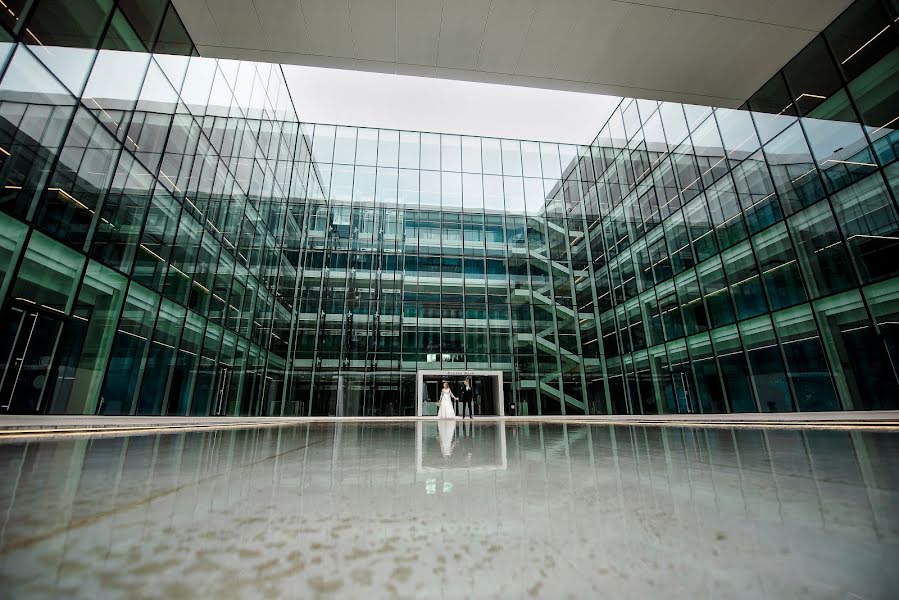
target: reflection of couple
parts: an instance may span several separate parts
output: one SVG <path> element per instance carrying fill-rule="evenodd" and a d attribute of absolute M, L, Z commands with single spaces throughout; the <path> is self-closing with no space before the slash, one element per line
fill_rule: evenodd
<path fill-rule="evenodd" d="M 452 392 L 447 381 L 443 381 L 443 387 L 440 393 L 438 405 L 438 419 L 453 419 L 457 417 L 453 408 L 453 402 L 461 399 Z M 468 408 L 469 418 L 473 418 L 473 392 L 470 378 L 466 378 L 464 381 L 463 391 L 461 392 L 462 410 L 463 419 L 465 413 L 466 407 Z"/>
<path fill-rule="evenodd" d="M 438 439 L 443 457 L 450 457 L 462 441 L 464 451 L 470 443 L 470 439 L 466 442 L 456 436 L 457 432 L 457 425 L 455 420 L 445 419 L 437 422 Z M 464 420 L 458 433 L 463 438 L 471 438 L 473 423 L 469 422 L 466 426 Z M 467 455 L 468 462 L 471 463 L 472 452 L 468 450 Z"/>
<path fill-rule="evenodd" d="M 441 448 L 441 452 L 444 457 L 450 457 L 453 451 L 458 444 L 458 441 L 454 439 L 455 435 L 456 424 L 454 420 L 445 419 L 437 423 L 438 433 L 438 438 Z"/>

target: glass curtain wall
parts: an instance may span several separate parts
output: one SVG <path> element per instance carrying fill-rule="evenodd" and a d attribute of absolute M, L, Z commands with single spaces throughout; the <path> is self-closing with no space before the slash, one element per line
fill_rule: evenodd
<path fill-rule="evenodd" d="M 899 217 L 897 211 L 899 132 L 899 41 L 897 4 L 858 0 L 737 110 L 639 100 L 624 100 L 591 146 L 597 180 L 587 213 L 603 351 L 603 374 L 589 394 L 610 395 L 614 412 L 647 413 L 737 412 L 894 409 L 899 407 L 897 335 L 899 328 Z"/>
<path fill-rule="evenodd" d="M 156 0 L 10 2 L 0 26 L 0 413 L 198 415 L 415 415 L 417 370 L 502 371 L 506 397 L 518 414 L 655 414 L 896 408 L 899 396 L 899 232 L 897 21 L 896 3 L 859 0 L 737 110 L 628 99 L 622 102 L 592 144 L 584 146 L 299 123 L 279 66 L 200 58 L 172 6 Z"/>
<path fill-rule="evenodd" d="M 581 183 L 591 166 L 588 147 L 413 132 L 303 124 L 303 138 L 311 150 L 308 164 L 299 163 L 298 171 L 316 173 L 308 178 L 302 243 L 284 410 L 285 414 L 378 415 L 416 415 L 415 373 L 420 369 L 503 371 L 507 397 L 517 404 L 518 414 L 584 414 L 588 409 L 584 397 L 587 373 L 599 372 L 599 361 Z"/>
<path fill-rule="evenodd" d="M 0 412 L 181 415 L 260 414 L 263 406 L 281 401 L 297 268 L 286 250 L 298 233 L 287 195 L 291 187 L 305 188 L 304 173 L 295 170 L 299 125 L 279 66 L 203 59 L 197 53 L 172 5 L 157 1 L 44 0 L 4 4 L 0 49 L 0 328 Z"/>

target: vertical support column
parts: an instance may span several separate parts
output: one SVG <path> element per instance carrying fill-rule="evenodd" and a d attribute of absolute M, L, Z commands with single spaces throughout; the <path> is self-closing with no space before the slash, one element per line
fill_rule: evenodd
<path fill-rule="evenodd" d="M 422 395 L 423 381 L 423 376 L 421 370 L 416 371 L 415 381 L 416 389 L 415 393 L 416 401 L 416 416 L 419 417 L 423 416 L 423 408 L 422 403 L 423 399 Z"/>
<path fill-rule="evenodd" d="M 493 377 L 495 384 L 494 396 L 495 400 L 495 412 L 497 416 L 501 417 L 505 416 L 504 412 L 505 408 L 503 387 L 502 372 L 500 371 Z"/>

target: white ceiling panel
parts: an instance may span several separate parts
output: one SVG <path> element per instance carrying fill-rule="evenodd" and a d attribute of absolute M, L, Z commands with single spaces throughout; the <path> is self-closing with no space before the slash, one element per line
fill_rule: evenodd
<path fill-rule="evenodd" d="M 834 17 L 851 4 L 852 0 L 825 1 L 819 0 L 640 0 L 639 4 L 675 9 L 684 12 L 713 16 L 718 16 L 810 30 L 819 31 L 832 21 Z M 620 0 L 626 2 L 631 0 Z"/>
<path fill-rule="evenodd" d="M 444 4 L 440 26 L 440 45 L 437 59 L 439 66 L 452 69 L 476 70 L 488 16 L 491 5 L 490 0 L 459 0 Z"/>
<path fill-rule="evenodd" d="M 363 58 L 368 60 L 396 62 L 396 19 L 395 10 L 396 6 L 394 0 L 350 0 L 350 21 L 354 43 L 354 55 L 358 58 Z"/>
<path fill-rule="evenodd" d="M 267 40 L 273 50 L 306 54 L 311 52 L 309 36 L 301 4 L 296 0 L 266 0 L 262 2 L 256 2 L 255 5 L 257 14 Z"/>
<path fill-rule="evenodd" d="M 301 0 L 301 5 L 304 15 L 312 50 L 314 54 L 331 57 L 351 58 L 355 57 L 352 31 L 350 26 L 349 7 L 346 0 Z"/>
<path fill-rule="evenodd" d="M 434 66 L 437 59 L 443 0 L 396 0 L 396 52 L 397 62 L 412 65 L 421 65 Z"/>
<path fill-rule="evenodd" d="M 396 74 L 396 67 L 394 62 L 380 61 L 373 61 L 356 59 L 354 62 L 353 70 L 365 72 L 387 74 Z M 366 90 L 362 90 L 363 94 Z"/>
<path fill-rule="evenodd" d="M 253 3 L 242 0 L 222 0 L 207 4 L 224 41 L 228 45 L 246 48 L 254 48 L 265 42 L 263 30 Z"/>
<path fill-rule="evenodd" d="M 565 48 L 569 42 L 571 34 L 587 0 L 540 0 L 533 17 L 517 67 L 517 74 L 542 77 L 553 77 L 558 63 Z"/>
<path fill-rule="evenodd" d="M 778 69 L 815 36 L 814 32 L 786 27 L 770 27 L 755 22 L 739 21 L 717 17 L 708 17 L 710 27 L 704 27 L 702 31 L 707 35 L 706 47 L 703 52 L 686 43 L 682 44 L 692 61 L 708 61 L 708 67 L 699 81 L 688 82 L 688 89 L 707 94 L 712 94 L 721 87 L 731 90 L 735 97 L 746 98 L 758 89 Z M 756 60 L 740 64 L 735 61 L 733 55 L 713 51 L 723 45 L 730 45 L 737 56 L 756 56 Z"/>
<path fill-rule="evenodd" d="M 644 0 L 639 4 L 656 7 L 668 8 L 687 13 L 693 13 L 701 15 L 729 17 L 742 20 L 751 20 L 756 21 L 767 15 L 769 23 L 778 23 L 779 19 L 772 9 L 773 0 Z"/>
<path fill-rule="evenodd" d="M 387 72 L 669 100 L 738 106 L 852 2 L 846 0 L 205 0 L 173 0 L 202 56 L 276 60 L 281 63 Z"/>
<path fill-rule="evenodd" d="M 537 0 L 493 0 L 489 12 L 479 57 L 478 69 L 489 72 L 502 73 L 515 73 L 520 55 L 537 5 Z"/>
<path fill-rule="evenodd" d="M 571 81 L 600 82 L 595 74 L 600 72 L 600 68 L 609 52 L 609 43 L 615 33 L 620 27 L 631 5 L 613 0 L 588 0 L 584 5 L 581 15 L 578 19 L 557 65 L 556 77 Z"/>

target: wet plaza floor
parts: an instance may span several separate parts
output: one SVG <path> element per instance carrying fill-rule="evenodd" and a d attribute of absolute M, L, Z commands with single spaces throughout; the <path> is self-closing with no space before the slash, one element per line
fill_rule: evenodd
<path fill-rule="evenodd" d="M 4 598 L 388 597 L 417 598 L 897 598 L 899 583 L 899 434 L 878 431 L 693 428 L 571 424 L 425 421 L 414 423 L 316 423 L 250 429 L 13 441 L 0 443 L 0 586 Z"/>

